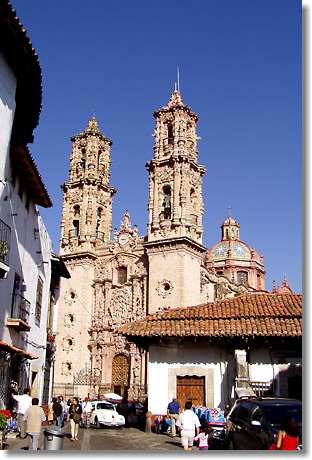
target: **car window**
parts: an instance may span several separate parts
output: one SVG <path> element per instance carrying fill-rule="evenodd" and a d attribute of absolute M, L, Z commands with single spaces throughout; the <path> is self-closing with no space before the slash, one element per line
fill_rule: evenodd
<path fill-rule="evenodd" d="M 263 414 L 261 410 L 258 406 L 255 406 L 255 409 L 252 411 L 251 420 L 255 421 L 259 421 L 261 424 L 263 420 Z"/>
<path fill-rule="evenodd" d="M 242 402 L 238 403 L 236 407 L 235 407 L 230 415 L 230 418 L 234 420 L 238 419 L 242 421 L 248 421 L 250 416 L 251 404 L 245 401 L 240 401 Z"/>
<path fill-rule="evenodd" d="M 106 403 L 98 403 L 97 405 L 97 409 L 101 409 L 114 410 L 114 406 L 112 404 Z"/>
<path fill-rule="evenodd" d="M 272 404 L 271 406 L 267 405 L 263 405 L 262 408 L 265 417 L 270 424 L 275 425 L 282 425 L 283 421 L 286 416 L 290 416 L 295 419 L 300 427 L 302 423 L 302 409 L 301 405 L 277 405 Z"/>

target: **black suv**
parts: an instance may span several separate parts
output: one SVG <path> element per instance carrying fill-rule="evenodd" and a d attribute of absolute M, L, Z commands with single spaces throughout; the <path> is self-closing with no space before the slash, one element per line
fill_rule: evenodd
<path fill-rule="evenodd" d="M 228 449 L 243 450 L 251 450 L 268 449 L 281 426 L 285 416 L 292 416 L 296 421 L 300 428 L 300 445 L 301 443 L 302 413 L 302 404 L 300 400 L 281 398 L 265 398 L 245 397 L 237 400 L 228 415 L 227 420 L 225 445 Z"/>

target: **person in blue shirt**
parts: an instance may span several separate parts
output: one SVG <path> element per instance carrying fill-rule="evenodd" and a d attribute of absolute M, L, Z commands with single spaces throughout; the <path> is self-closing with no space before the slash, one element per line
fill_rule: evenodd
<path fill-rule="evenodd" d="M 171 436 L 174 437 L 176 436 L 176 422 L 179 416 L 180 410 L 180 405 L 176 398 L 172 398 L 172 401 L 168 404 L 167 411 L 167 415 L 170 419 L 172 421 L 171 430 Z"/>

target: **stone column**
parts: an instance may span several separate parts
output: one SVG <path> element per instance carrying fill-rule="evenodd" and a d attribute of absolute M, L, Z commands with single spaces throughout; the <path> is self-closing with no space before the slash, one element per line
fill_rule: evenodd
<path fill-rule="evenodd" d="M 238 397 L 243 396 L 255 396 L 255 394 L 250 386 L 249 381 L 248 362 L 247 364 L 246 354 L 247 356 L 246 350 L 242 349 L 236 349 L 235 352 L 236 369 L 236 373 L 235 382 L 236 382 L 235 389 Z"/>
<path fill-rule="evenodd" d="M 180 186 L 180 178 L 179 163 L 175 160 L 174 167 L 173 190 L 173 222 L 174 226 L 179 224 L 180 210 L 179 202 Z"/>
<path fill-rule="evenodd" d="M 158 228 L 159 226 L 159 191 L 158 186 L 159 188 L 158 179 L 158 174 L 156 170 L 154 173 L 154 189 L 153 200 L 153 221 L 152 225 L 154 228 Z"/>

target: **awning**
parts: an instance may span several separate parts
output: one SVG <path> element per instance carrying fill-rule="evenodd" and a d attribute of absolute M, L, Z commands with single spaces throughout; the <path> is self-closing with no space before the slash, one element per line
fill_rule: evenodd
<path fill-rule="evenodd" d="M 21 354 L 24 358 L 32 360 L 37 359 L 38 359 L 38 356 L 36 356 L 28 352 L 13 345 L 11 345 L 3 341 L 0 341 L 0 351 L 3 350 L 8 351 L 13 353 L 17 353 Z"/>

